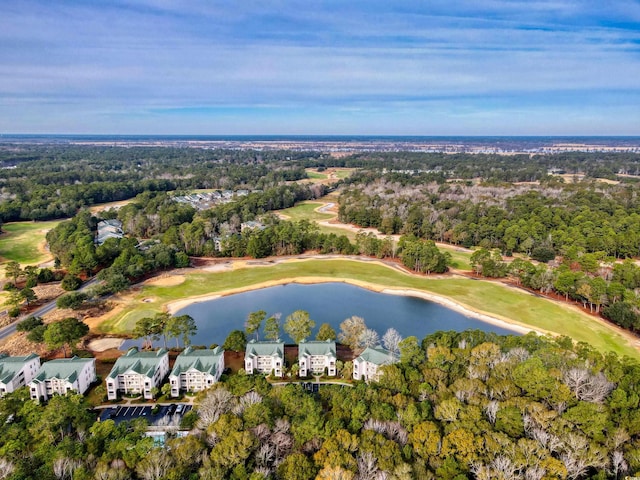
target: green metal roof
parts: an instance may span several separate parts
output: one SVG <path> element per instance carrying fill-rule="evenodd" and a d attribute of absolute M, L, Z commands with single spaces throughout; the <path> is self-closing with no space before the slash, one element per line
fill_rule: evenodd
<path fill-rule="evenodd" d="M 27 356 L 19 356 L 11 357 L 5 354 L 0 354 L 0 383 L 6 384 L 12 381 L 13 379 L 20 371 L 23 368 L 24 364 L 39 356 L 33 353 Z"/>
<path fill-rule="evenodd" d="M 303 341 L 299 343 L 299 358 L 306 355 L 319 356 L 331 356 L 336 357 L 336 345 L 335 341 L 328 340 L 326 341 Z"/>
<path fill-rule="evenodd" d="M 171 375 L 176 377 L 192 368 L 200 372 L 207 373 L 215 375 L 220 356 L 225 354 L 221 347 L 217 347 L 214 349 L 194 349 L 188 346 L 176 359 Z"/>
<path fill-rule="evenodd" d="M 134 347 L 129 350 L 125 355 L 117 359 L 107 378 L 115 378 L 119 375 L 123 374 L 128 371 L 132 371 L 139 374 L 149 377 L 153 377 L 155 371 L 161 360 L 168 352 L 164 349 L 160 349 L 156 351 L 139 351 Z"/>
<path fill-rule="evenodd" d="M 246 356 L 273 356 L 283 358 L 284 356 L 284 342 L 276 341 L 263 341 L 259 342 L 254 340 L 247 343 L 246 350 Z"/>
<path fill-rule="evenodd" d="M 372 363 L 376 365 L 385 365 L 395 363 L 398 359 L 389 351 L 380 346 L 375 347 L 367 347 L 359 356 L 356 360 L 363 360 Z"/>
<path fill-rule="evenodd" d="M 72 383 L 77 379 L 78 374 L 84 367 L 88 363 L 94 362 L 96 360 L 92 358 L 82 358 L 75 357 L 68 359 L 56 359 L 43 363 L 33 381 L 37 383 L 52 378 L 65 379 Z"/>

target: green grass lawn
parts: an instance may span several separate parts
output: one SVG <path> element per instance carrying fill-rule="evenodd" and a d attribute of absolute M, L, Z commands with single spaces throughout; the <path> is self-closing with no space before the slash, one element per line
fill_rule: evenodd
<path fill-rule="evenodd" d="M 296 221 L 303 219 L 306 219 L 310 221 L 328 220 L 336 216 L 330 213 L 319 213 L 314 210 L 322 206 L 325 202 L 302 202 L 290 208 L 278 211 L 278 213 L 289 216 L 291 220 Z"/>
<path fill-rule="evenodd" d="M 343 179 L 348 177 L 356 170 L 354 169 L 349 169 L 347 170 L 338 170 L 336 171 L 336 175 L 339 179 Z"/>
<path fill-rule="evenodd" d="M 355 242 L 356 236 L 356 232 L 342 228 L 336 227 L 331 227 L 323 225 L 319 225 L 319 229 L 321 233 L 331 234 L 332 232 L 338 236 L 342 236 L 343 235 L 347 237 L 351 242 Z"/>
<path fill-rule="evenodd" d="M 351 260 L 328 259 L 324 260 L 310 260 L 280 264 L 270 267 L 244 268 L 228 272 L 188 274 L 184 283 L 173 287 L 145 286 L 135 296 L 134 300 L 121 313 L 101 325 L 103 332 L 120 333 L 130 332 L 137 319 L 154 314 L 162 310 L 163 305 L 171 301 L 201 295 L 215 293 L 268 281 L 307 277 L 320 277 L 336 281 L 345 280 L 364 281 L 382 286 L 423 290 L 447 297 L 458 303 L 499 317 L 511 319 L 531 327 L 550 331 L 589 343 L 599 350 L 640 358 L 640 353 L 630 345 L 623 336 L 613 329 L 572 308 L 492 282 L 455 277 L 442 279 L 408 275 L 396 270 L 380 265 Z M 152 302 L 141 302 L 145 299 L 154 298 Z"/>
<path fill-rule="evenodd" d="M 460 250 L 456 246 L 451 246 L 443 247 L 442 245 L 438 245 L 438 247 L 441 251 L 445 251 L 450 253 L 452 260 L 451 267 L 457 269 L 462 270 L 466 270 L 471 271 L 470 258 L 472 253 Z"/>
<path fill-rule="evenodd" d="M 306 171 L 308 178 L 313 179 L 325 179 L 327 178 L 327 174 L 311 170 L 306 170 Z"/>
<path fill-rule="evenodd" d="M 41 252 L 38 247 L 45 239 L 46 232 L 56 226 L 61 221 L 57 220 L 56 221 L 38 222 L 16 222 L 3 225 L 2 230 L 6 233 L 0 234 L 0 262 L 16 261 L 23 265 L 33 265 L 46 261 L 49 256 Z"/>

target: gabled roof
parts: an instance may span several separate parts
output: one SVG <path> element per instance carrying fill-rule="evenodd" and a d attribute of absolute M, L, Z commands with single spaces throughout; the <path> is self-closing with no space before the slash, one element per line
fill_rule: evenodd
<path fill-rule="evenodd" d="M 314 356 L 331 356 L 336 357 L 336 345 L 335 341 L 328 340 L 326 341 L 303 341 L 299 343 L 299 358 L 303 356 L 309 355 Z"/>
<path fill-rule="evenodd" d="M 122 222 L 116 219 L 106 219 L 108 220 L 103 220 L 98 223 L 97 226 L 98 229 L 109 227 L 114 227 L 120 229 L 122 229 L 123 224 L 122 223 Z"/>
<path fill-rule="evenodd" d="M 224 355 L 224 351 L 220 346 L 213 349 L 192 349 L 192 347 L 187 347 L 176 359 L 171 375 L 177 376 L 192 369 L 215 376 L 220 356 Z"/>
<path fill-rule="evenodd" d="M 374 347 L 367 347 L 360 355 L 356 360 L 365 361 L 372 363 L 379 366 L 391 364 L 397 362 L 398 359 L 389 351 L 380 346 Z"/>
<path fill-rule="evenodd" d="M 247 343 L 245 356 L 270 356 L 282 358 L 284 357 L 284 342 L 278 341 L 259 341 L 252 340 Z"/>
<path fill-rule="evenodd" d="M 0 383 L 6 384 L 12 381 L 24 366 L 27 363 L 38 357 L 39 356 L 33 353 L 27 356 L 19 356 L 11 357 L 4 354 L 0 354 Z"/>
<path fill-rule="evenodd" d="M 57 359 L 46 362 L 41 366 L 36 376 L 31 382 L 40 383 L 52 378 L 65 379 L 71 383 L 72 383 L 77 379 L 78 375 L 87 363 L 91 363 L 96 360 L 92 358 L 82 358 L 75 357 L 68 359 Z"/>
<path fill-rule="evenodd" d="M 167 350 L 161 349 L 154 351 L 140 351 L 134 346 L 123 356 L 117 359 L 117 360 L 107 378 L 115 378 L 119 375 L 123 374 L 127 372 L 132 372 L 152 378 L 156 370 L 160 364 L 164 356 L 168 355 Z"/>

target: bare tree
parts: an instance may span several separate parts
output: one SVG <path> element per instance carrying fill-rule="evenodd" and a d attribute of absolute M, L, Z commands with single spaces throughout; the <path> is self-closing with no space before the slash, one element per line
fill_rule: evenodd
<path fill-rule="evenodd" d="M 399 344 L 402 340 L 402 336 L 393 328 L 389 328 L 385 333 L 382 338 L 382 342 L 385 348 L 395 355 L 398 355 L 399 351 Z"/>
<path fill-rule="evenodd" d="M 491 424 L 495 424 L 497 413 L 499 409 L 499 404 L 497 401 L 493 400 L 494 401 L 489 402 L 484 408 L 485 413 L 487 417 L 487 418 Z"/>
<path fill-rule="evenodd" d="M 271 434 L 271 430 L 269 428 L 267 424 L 263 423 L 262 423 L 250 430 L 256 438 L 261 442 L 265 441 Z"/>
<path fill-rule="evenodd" d="M 3 480 L 9 478 L 13 473 L 15 469 L 15 467 L 12 462 L 4 458 L 0 458 L 0 480 Z"/>
<path fill-rule="evenodd" d="M 477 480 L 492 480 L 496 479 L 507 480 L 517 480 L 522 478 L 515 463 L 508 457 L 501 455 L 496 457 L 487 465 L 477 462 L 472 463 L 471 467 L 471 471 L 475 476 Z"/>
<path fill-rule="evenodd" d="M 579 400 L 597 403 L 601 403 L 616 386 L 608 380 L 601 371 L 594 375 L 587 368 L 573 368 L 564 372 L 563 377 L 564 382 L 572 391 Z"/>
<path fill-rule="evenodd" d="M 526 469 L 524 473 L 524 480 L 542 480 L 546 474 L 546 470 L 539 466 L 534 466 Z"/>
<path fill-rule="evenodd" d="M 210 425 L 216 422 L 221 415 L 230 411 L 233 406 L 234 396 L 224 388 L 220 387 L 209 391 L 206 396 L 200 404 L 198 408 L 199 419 L 198 422 L 198 428 L 204 430 Z"/>
<path fill-rule="evenodd" d="M 53 464 L 53 470 L 54 474 L 57 478 L 61 480 L 70 479 L 73 477 L 73 472 L 83 463 L 79 460 L 63 457 L 55 460 Z"/>
<path fill-rule="evenodd" d="M 275 434 L 276 433 L 280 432 L 285 433 L 289 432 L 290 428 L 290 424 L 288 420 L 284 418 L 278 418 L 275 422 L 273 430 Z"/>
<path fill-rule="evenodd" d="M 269 440 L 269 444 L 270 444 L 274 447 L 275 461 L 276 465 L 280 464 L 291 451 L 293 444 L 293 440 L 292 436 L 288 433 L 282 432 L 278 432 L 273 434 Z"/>
<path fill-rule="evenodd" d="M 137 464 L 136 471 L 141 478 L 145 480 L 159 480 L 164 477 L 167 472 L 173 465 L 173 461 L 170 455 L 165 450 L 157 449 L 153 449 Z"/>
<path fill-rule="evenodd" d="M 258 449 L 255 456 L 257 466 L 266 468 L 270 469 L 274 463 L 276 459 L 276 448 L 273 444 L 267 443 L 263 443 Z"/>
<path fill-rule="evenodd" d="M 340 332 L 337 339 L 343 344 L 347 345 L 353 348 L 357 347 L 360 336 L 366 328 L 365 320 L 361 317 L 353 316 L 343 321 L 340 325 Z"/>
<path fill-rule="evenodd" d="M 378 345 L 380 341 L 378 333 L 372 329 L 365 329 L 361 334 L 358 340 L 358 346 L 362 348 L 372 347 Z"/>
<path fill-rule="evenodd" d="M 377 460 L 371 452 L 364 452 L 359 454 L 357 458 L 358 471 L 357 480 L 386 480 L 386 475 L 384 472 L 380 471 L 377 465 Z"/>
<path fill-rule="evenodd" d="M 612 474 L 616 479 L 621 473 L 626 473 L 628 469 L 628 465 L 625 459 L 623 454 L 619 449 L 613 452 L 611 460 L 611 466 L 608 473 Z"/>
<path fill-rule="evenodd" d="M 368 419 L 362 428 L 366 430 L 371 430 L 381 434 L 390 439 L 403 446 L 407 443 L 408 437 L 408 432 L 398 421 L 385 421 L 374 419 Z"/>

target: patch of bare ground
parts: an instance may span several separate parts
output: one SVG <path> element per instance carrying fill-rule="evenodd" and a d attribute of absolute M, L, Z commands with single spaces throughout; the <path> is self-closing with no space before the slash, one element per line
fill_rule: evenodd
<path fill-rule="evenodd" d="M 233 373 L 237 373 L 241 368 L 244 368 L 244 352 L 226 351 L 224 352 L 225 362 L 225 367 L 230 368 Z"/>
<path fill-rule="evenodd" d="M 147 285 L 158 286 L 162 287 L 173 286 L 179 285 L 185 281 L 184 275 L 171 275 L 167 274 L 162 276 L 153 278 L 144 282 Z"/>

